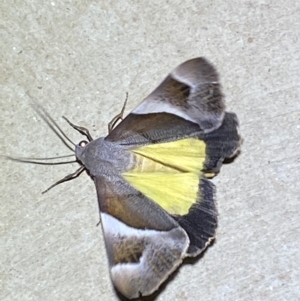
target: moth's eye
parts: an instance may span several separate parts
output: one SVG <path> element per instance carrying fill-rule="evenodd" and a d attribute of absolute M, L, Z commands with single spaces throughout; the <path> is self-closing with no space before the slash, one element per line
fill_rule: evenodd
<path fill-rule="evenodd" d="M 84 140 L 80 142 L 79 145 L 80 147 L 84 148 L 88 143 L 88 142 Z"/>

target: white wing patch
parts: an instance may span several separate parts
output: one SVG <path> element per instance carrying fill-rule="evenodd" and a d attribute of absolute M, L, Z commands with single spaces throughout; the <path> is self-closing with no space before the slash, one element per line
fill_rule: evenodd
<path fill-rule="evenodd" d="M 168 231 L 161 231 L 146 229 L 136 229 L 125 224 L 112 216 L 102 212 L 101 217 L 108 253 L 113 254 L 112 258 L 116 261 L 118 258 L 117 254 L 119 250 L 116 248 L 122 248 L 127 255 L 129 249 L 134 255 L 134 250 L 143 248 L 138 260 L 131 262 L 111 262 L 110 270 L 111 274 L 111 278 L 115 286 L 122 294 L 128 298 L 136 298 L 142 295 L 148 295 L 157 290 L 161 283 L 165 281 L 168 276 L 180 265 L 185 255 L 189 245 L 189 239 L 185 231 L 179 226 Z"/>

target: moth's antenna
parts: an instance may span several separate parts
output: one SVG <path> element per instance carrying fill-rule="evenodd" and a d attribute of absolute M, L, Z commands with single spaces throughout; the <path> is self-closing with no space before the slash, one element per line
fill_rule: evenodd
<path fill-rule="evenodd" d="M 44 158 L 40 158 L 22 157 L 17 157 L 5 156 L 6 159 L 17 162 L 33 164 L 44 165 L 57 165 L 68 164 L 78 162 L 75 160 L 70 161 L 54 162 L 41 162 L 43 161 L 60 159 L 70 157 L 74 157 L 74 155 L 65 155 L 63 156 L 54 157 Z"/>
<path fill-rule="evenodd" d="M 50 115 L 41 105 L 34 101 L 31 106 L 35 111 L 58 137 L 64 144 L 68 148 L 74 153 L 76 151 L 68 144 L 72 144 L 75 148 L 76 145 L 63 131 Z M 64 158 L 74 157 L 74 154 L 70 155 L 66 155 L 54 157 L 42 158 L 18 157 L 4 156 L 5 158 L 13 161 L 32 164 L 47 165 L 60 165 L 64 164 L 77 163 L 82 164 L 76 159 L 71 161 L 51 162 L 43 162 L 43 161 L 63 159 Z M 43 192 L 43 194 L 47 192 L 56 186 L 64 182 L 77 178 L 86 168 L 82 165 L 73 173 L 68 175 L 62 179 L 56 182 Z M 82 127 L 77 126 L 73 124 L 65 117 L 63 117 L 71 126 L 82 134 L 86 136 L 89 141 L 93 140 L 88 130 Z"/>
<path fill-rule="evenodd" d="M 67 137 L 67 136 L 53 119 L 45 109 L 41 107 L 38 103 L 34 102 L 35 103 L 31 104 L 32 107 L 36 112 L 45 122 L 50 128 L 58 137 L 65 145 L 68 148 L 73 152 L 74 152 L 74 150 L 68 143 L 68 142 L 75 146 L 75 143 L 72 142 L 70 138 Z"/>

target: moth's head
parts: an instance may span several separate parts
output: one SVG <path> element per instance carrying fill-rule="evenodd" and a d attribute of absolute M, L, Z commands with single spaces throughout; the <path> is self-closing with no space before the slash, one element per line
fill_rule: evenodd
<path fill-rule="evenodd" d="M 75 147 L 75 155 L 77 160 L 81 162 L 80 163 L 84 165 L 84 155 L 86 147 L 89 143 L 88 141 L 84 140 L 80 141 Z"/>
<path fill-rule="evenodd" d="M 84 140 L 78 143 L 75 147 L 75 154 L 77 162 L 83 166 L 88 172 L 91 176 L 95 176 L 97 173 L 97 167 L 100 160 L 99 155 L 100 157 L 102 146 L 102 138 L 100 138 L 95 140 L 89 141 Z"/>

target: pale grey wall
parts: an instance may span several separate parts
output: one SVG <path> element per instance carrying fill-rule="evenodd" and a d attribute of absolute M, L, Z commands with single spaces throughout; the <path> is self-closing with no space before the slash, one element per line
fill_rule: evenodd
<path fill-rule="evenodd" d="M 108 121 L 121 109 L 125 96 L 125 91 L 129 92 L 128 113 L 179 63 L 197 56 L 205 56 L 215 64 L 220 72 L 228 108 L 239 115 L 244 143 L 241 156 L 232 164 L 224 166 L 219 176 L 212 181 L 216 184 L 220 217 L 217 240 L 194 265 L 183 265 L 155 300 L 218 300 L 300 300 L 300 239 L 300 187 L 300 144 L 299 55 L 300 1 L 191 1 L 131 1 L 5 1 L 1 3 L 1 133 L 0 154 L 46 157 L 69 153 L 29 106 L 31 98 L 41 103 L 64 128 L 74 141 L 82 139 L 60 119 L 63 114 L 78 124 L 90 128 L 94 137 L 106 135 Z M 54 182 L 74 170 L 75 166 L 45 167 L 2 161 L 0 222 L 1 300 L 118 300 L 111 287 L 101 229 L 95 226 L 99 220 L 96 197 L 92 181 L 85 175 L 70 183 L 63 184 L 44 195 L 40 193 Z"/>

